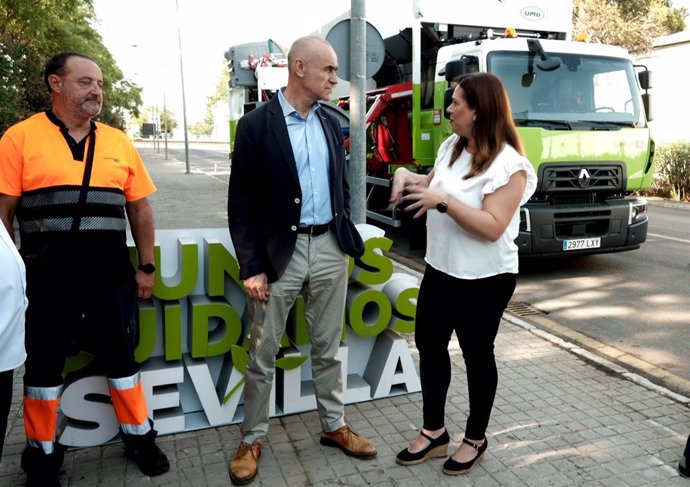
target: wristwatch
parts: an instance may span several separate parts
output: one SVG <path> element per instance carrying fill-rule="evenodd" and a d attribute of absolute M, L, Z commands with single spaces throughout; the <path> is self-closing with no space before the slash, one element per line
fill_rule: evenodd
<path fill-rule="evenodd" d="M 439 213 L 446 213 L 448 208 L 448 200 L 450 199 L 450 195 L 446 195 L 446 196 L 443 200 L 437 204 L 436 209 Z"/>
<path fill-rule="evenodd" d="M 146 274 L 152 274 L 156 271 L 155 265 L 151 263 L 146 263 L 148 264 L 139 264 L 137 268 Z"/>

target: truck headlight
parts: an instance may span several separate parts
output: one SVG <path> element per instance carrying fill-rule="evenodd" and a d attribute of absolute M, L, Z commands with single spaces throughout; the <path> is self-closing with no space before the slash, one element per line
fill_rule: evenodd
<path fill-rule="evenodd" d="M 629 225 L 643 221 L 647 219 L 647 202 L 645 198 L 640 198 L 630 203 Z"/>

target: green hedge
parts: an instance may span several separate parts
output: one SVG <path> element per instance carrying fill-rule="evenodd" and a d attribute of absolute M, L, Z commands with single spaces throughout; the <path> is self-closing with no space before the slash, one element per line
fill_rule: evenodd
<path fill-rule="evenodd" d="M 683 201 L 690 201 L 690 142 L 680 141 L 670 143 L 657 145 L 655 154 L 656 170 L 652 187 L 647 192 L 646 194 Z"/>

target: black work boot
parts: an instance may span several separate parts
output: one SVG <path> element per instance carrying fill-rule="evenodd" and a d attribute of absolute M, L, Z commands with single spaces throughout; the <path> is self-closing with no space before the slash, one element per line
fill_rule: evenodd
<path fill-rule="evenodd" d="M 136 435 L 121 433 L 125 449 L 125 456 L 133 460 L 138 466 L 142 473 L 151 477 L 159 475 L 169 471 L 170 466 L 167 457 L 164 453 L 155 443 L 155 439 L 157 435 L 157 431 L 152 429 L 144 435 Z"/>
<path fill-rule="evenodd" d="M 60 482 L 58 478 L 58 474 L 63 464 L 64 456 L 63 448 L 59 445 L 55 443 L 55 448 L 52 454 L 45 454 L 41 448 L 26 446 L 21 457 L 21 465 L 27 476 L 26 487 L 60 487 Z"/>

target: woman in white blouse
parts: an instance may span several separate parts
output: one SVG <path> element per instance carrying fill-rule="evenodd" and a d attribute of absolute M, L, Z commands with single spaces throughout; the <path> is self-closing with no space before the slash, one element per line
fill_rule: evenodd
<path fill-rule="evenodd" d="M 24 319 L 27 302 L 25 295 L 26 286 L 25 269 L 24 264 L 4 224 L 0 220 L 0 458 L 1 460 L 9 410 L 12 397 L 14 369 L 23 364 L 26 357 L 24 345 Z"/>
<path fill-rule="evenodd" d="M 494 342 L 502 315 L 515 289 L 518 266 L 518 251 L 514 241 L 519 231 L 519 208 L 534 192 L 537 179 L 532 166 L 525 157 L 522 143 L 513 123 L 508 96 L 500 80 L 490 73 L 473 73 L 459 78 L 448 110 L 453 133 L 439 148 L 433 171 L 427 175 L 413 173 L 402 167 L 395 172 L 390 202 L 403 205 L 417 217 L 427 214 L 427 266 L 421 285 L 417 304 L 415 342 L 419 351 L 423 404 L 423 426 L 416 440 L 398 454 L 396 461 L 404 465 L 415 465 L 431 458 L 446 457 L 450 439 L 445 427 L 445 403 L 451 376 L 451 365 L 448 346 L 452 331 L 456 332 L 466 365 L 470 410 L 462 443 L 443 465 L 443 472 L 450 475 L 466 473 L 480 460 L 487 447 L 486 432 L 498 382 L 494 351 Z"/>

